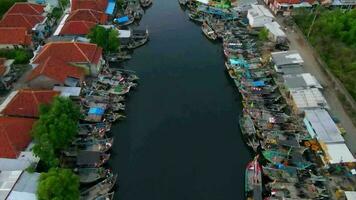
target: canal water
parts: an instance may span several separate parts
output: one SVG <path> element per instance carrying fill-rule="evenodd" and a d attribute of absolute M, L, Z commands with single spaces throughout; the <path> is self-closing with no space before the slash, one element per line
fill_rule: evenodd
<path fill-rule="evenodd" d="M 128 118 L 113 127 L 113 134 L 115 138 L 110 165 L 119 175 L 118 187 L 114 199 L 127 200 L 242 200 L 244 196 L 244 178 L 245 166 L 250 158 L 249 152 L 242 140 L 238 125 L 238 117 L 241 112 L 241 100 L 225 71 L 221 44 L 213 43 L 204 37 L 199 26 L 190 21 L 176 0 L 154 0 L 153 6 L 147 10 L 140 24 L 141 28 L 148 28 L 150 32 L 150 40 L 148 44 L 134 51 L 133 59 L 125 64 L 125 69 L 135 70 L 140 78 L 139 85 L 128 97 L 126 114 Z"/>

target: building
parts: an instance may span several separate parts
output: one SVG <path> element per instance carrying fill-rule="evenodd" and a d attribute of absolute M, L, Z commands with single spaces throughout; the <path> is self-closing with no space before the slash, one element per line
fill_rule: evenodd
<path fill-rule="evenodd" d="M 302 66 L 304 62 L 302 58 L 299 53 L 295 50 L 291 50 L 291 51 L 272 52 L 271 55 L 271 59 L 274 64 L 275 71 L 280 73 L 283 72 L 283 68 L 298 68 L 298 66 Z"/>
<path fill-rule="evenodd" d="M 95 76 L 101 69 L 104 62 L 102 55 L 102 48 L 95 44 L 80 42 L 51 42 L 40 48 L 33 54 L 35 54 L 31 61 L 33 68 L 39 66 L 39 64 L 43 63 L 50 57 L 60 60 L 65 63 L 69 63 L 73 66 L 82 67 L 80 68 L 86 69 L 88 73 Z"/>
<path fill-rule="evenodd" d="M 302 89 L 315 88 L 322 89 L 322 87 L 316 78 L 309 73 L 303 73 L 301 74 L 295 74 L 283 75 L 284 83 L 284 84 L 288 90 L 298 89 Z"/>
<path fill-rule="evenodd" d="M 44 62 L 39 64 L 37 67 L 33 69 L 28 77 L 27 82 L 29 87 L 33 89 L 51 89 L 55 86 L 72 86 L 70 87 L 80 86 L 82 81 L 84 80 L 85 74 L 85 70 L 79 67 L 72 66 L 68 63 L 62 61 L 56 58 L 48 57 Z"/>
<path fill-rule="evenodd" d="M 6 15 L 11 14 L 15 14 L 32 15 L 43 15 L 44 13 L 44 8 L 46 8 L 42 5 L 32 3 L 22 2 L 17 2 L 4 14 Z"/>
<path fill-rule="evenodd" d="M 250 27 L 255 28 L 260 28 L 264 27 L 264 24 L 272 22 L 274 19 L 274 17 L 272 13 L 263 5 L 251 5 L 252 8 L 248 10 L 247 17 Z"/>
<path fill-rule="evenodd" d="M 15 159 L 9 158 L 0 158 L 0 171 L 4 170 L 6 171 L 21 170 L 25 170 L 32 166 L 37 166 L 38 161 L 39 163 L 39 158 L 34 155 L 32 151 L 29 150 L 32 148 L 32 143 L 30 143 L 30 144 L 25 151 L 22 151 L 19 156 Z"/>
<path fill-rule="evenodd" d="M 289 92 L 294 104 L 293 106 L 296 113 L 301 113 L 306 110 L 309 109 L 320 108 L 329 109 L 329 106 L 326 100 L 318 88 L 309 88 L 307 89 L 291 89 L 290 92 Z"/>
<path fill-rule="evenodd" d="M 93 22 L 83 21 L 67 21 L 63 26 L 59 34 L 60 35 L 85 35 L 89 33 L 91 29 L 92 28 L 97 24 Z"/>
<path fill-rule="evenodd" d="M 31 34 L 29 34 L 27 29 L 24 27 L 0 27 L 0 49 L 11 49 L 19 47 L 28 47 L 32 45 L 32 38 Z"/>
<path fill-rule="evenodd" d="M 329 144 L 321 145 L 324 151 L 326 159 L 326 162 L 329 164 L 334 164 L 351 163 L 355 163 L 356 161 L 356 160 L 353 155 L 348 148 L 345 143 L 331 143 L 333 144 Z"/>
<path fill-rule="evenodd" d="M 0 199 L 17 200 L 37 200 L 36 193 L 40 175 L 40 173 L 29 173 L 25 171 L 19 170 L 17 171 L 0 171 L 0 183 L 4 183 L 0 185 Z"/>
<path fill-rule="evenodd" d="M 287 37 L 283 30 L 281 29 L 280 25 L 276 22 L 272 22 L 264 24 L 264 26 L 268 31 L 269 34 L 268 35 L 269 40 L 270 40 L 279 44 L 283 44 L 287 42 Z"/>
<path fill-rule="evenodd" d="M 340 131 L 335 123 L 332 119 L 328 112 L 324 109 L 312 109 L 310 110 L 305 110 L 305 116 L 303 121 L 307 129 L 307 130 L 312 138 L 315 138 L 320 142 L 327 144 L 340 144 L 345 142 L 344 138 L 342 136 Z"/>
<path fill-rule="evenodd" d="M 74 11 L 80 9 L 89 9 L 98 11 L 103 12 L 105 12 L 108 6 L 108 0 L 72 0 L 70 1 L 71 5 L 71 11 Z"/>
<path fill-rule="evenodd" d="M 98 24 L 106 24 L 107 22 L 107 15 L 103 12 L 94 10 L 86 9 L 79 9 L 71 12 L 66 19 L 66 22 L 73 21 L 80 21 L 84 20 L 88 22 L 92 22 Z"/>
<path fill-rule="evenodd" d="M 34 119 L 25 118 L 7 117 L 0 117 L 0 158 L 16 158 L 20 155 L 21 151 L 25 150 L 31 141 L 30 132 L 35 121 Z"/>
<path fill-rule="evenodd" d="M 306 8 L 310 8 L 314 5 L 318 3 L 316 0 L 264 0 L 264 1 L 268 7 L 269 6 L 273 13 L 277 15 L 287 16 L 291 15 L 293 8 L 302 8 L 300 7 Z"/>
<path fill-rule="evenodd" d="M 0 114 L 5 116 L 20 117 L 37 118 L 39 115 L 39 106 L 42 104 L 48 104 L 52 101 L 54 97 L 59 95 L 59 92 L 51 90 L 19 90 L 17 91 L 13 91 L 0 106 Z"/>

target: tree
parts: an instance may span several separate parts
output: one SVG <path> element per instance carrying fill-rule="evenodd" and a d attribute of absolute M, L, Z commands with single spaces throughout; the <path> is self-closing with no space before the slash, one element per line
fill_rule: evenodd
<path fill-rule="evenodd" d="M 40 110 L 40 116 L 32 131 L 35 143 L 33 150 L 34 154 L 40 158 L 44 162 L 46 166 L 51 167 L 59 166 L 58 158 L 57 158 L 61 150 L 69 145 L 73 139 L 77 135 L 78 129 L 78 121 L 80 117 L 80 113 L 79 109 L 70 99 L 61 97 L 56 97 L 51 104 L 45 106 L 41 105 Z"/>
<path fill-rule="evenodd" d="M 98 26 L 93 27 L 88 35 L 88 39 L 89 38 L 91 43 L 95 43 L 96 44 L 104 49 L 104 51 L 110 52 L 114 52 L 118 51 L 119 47 L 119 42 L 118 33 L 116 29 L 107 29 L 101 26 L 97 25 Z"/>
<path fill-rule="evenodd" d="M 268 39 L 268 30 L 265 28 L 264 28 L 260 30 L 258 36 L 260 40 L 265 41 Z"/>
<path fill-rule="evenodd" d="M 3 15 L 3 14 L 7 12 L 7 11 L 14 3 L 19 2 L 26 2 L 26 0 L 0 0 L 0 19 Z"/>
<path fill-rule="evenodd" d="M 80 195 L 79 188 L 79 177 L 73 173 L 70 169 L 64 169 L 52 168 L 46 173 L 41 173 L 39 180 L 39 184 L 37 190 L 37 196 L 38 200 L 79 200 Z"/>

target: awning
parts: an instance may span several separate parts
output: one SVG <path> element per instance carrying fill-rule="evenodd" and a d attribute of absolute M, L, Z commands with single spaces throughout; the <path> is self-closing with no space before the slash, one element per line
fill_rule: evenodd
<path fill-rule="evenodd" d="M 115 8 L 116 4 L 116 1 L 114 0 L 109 0 L 108 3 L 108 5 L 106 9 L 105 13 L 109 15 L 113 15 L 114 13 Z"/>

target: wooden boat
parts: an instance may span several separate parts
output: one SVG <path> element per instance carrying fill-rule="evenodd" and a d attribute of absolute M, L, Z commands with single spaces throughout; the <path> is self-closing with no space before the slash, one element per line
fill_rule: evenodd
<path fill-rule="evenodd" d="M 104 196 L 102 195 L 107 195 L 107 194 L 114 186 L 116 182 L 117 176 L 118 175 L 114 175 L 110 177 L 109 177 L 97 184 L 81 192 L 80 197 L 80 199 L 85 200 L 92 200 L 99 199 L 97 198 Z"/>
<path fill-rule="evenodd" d="M 120 17 L 123 18 L 124 18 L 126 19 L 121 21 L 119 20 L 120 18 L 115 18 L 113 21 L 116 25 L 117 24 L 118 27 L 123 27 L 127 26 L 131 24 L 135 21 L 135 18 L 134 17 L 129 15 L 129 16 Z"/>
<path fill-rule="evenodd" d="M 245 195 L 247 199 L 260 200 L 262 200 L 262 170 L 261 166 L 258 161 L 258 156 L 256 156 L 253 161 L 249 162 L 246 167 L 245 176 Z"/>
<path fill-rule="evenodd" d="M 201 14 L 194 12 L 188 14 L 189 19 L 195 22 L 202 23 L 204 22 L 204 18 Z"/>
<path fill-rule="evenodd" d="M 206 36 L 207 37 L 212 40 L 216 40 L 218 36 L 217 35 L 211 27 L 205 22 L 204 22 L 202 26 L 202 30 L 203 32 Z"/>
<path fill-rule="evenodd" d="M 187 3 L 190 1 L 188 0 L 178 0 L 179 4 L 184 6 L 188 4 Z"/>
<path fill-rule="evenodd" d="M 152 5 L 152 0 L 140 0 L 140 3 L 143 8 L 147 8 Z"/>
<path fill-rule="evenodd" d="M 77 168 L 73 170 L 78 174 L 78 175 L 80 179 L 80 183 L 85 184 L 92 183 L 99 180 L 103 178 L 112 176 L 112 174 L 111 170 L 101 167 L 99 168 Z"/>
<path fill-rule="evenodd" d="M 244 113 L 239 122 L 242 135 L 248 146 L 250 146 L 256 153 L 257 151 L 257 149 L 260 145 L 259 141 L 256 136 L 257 131 L 256 131 L 253 120 L 251 118 L 249 114 L 245 113 Z"/>
<path fill-rule="evenodd" d="M 110 192 L 112 193 L 108 193 L 104 195 L 98 196 L 100 197 L 95 198 L 95 200 L 113 200 L 114 196 L 114 192 Z"/>
<path fill-rule="evenodd" d="M 146 42 L 147 44 L 148 38 L 147 36 L 146 38 L 131 40 L 130 43 L 129 42 L 126 48 L 129 49 L 134 49 L 144 45 Z"/>

